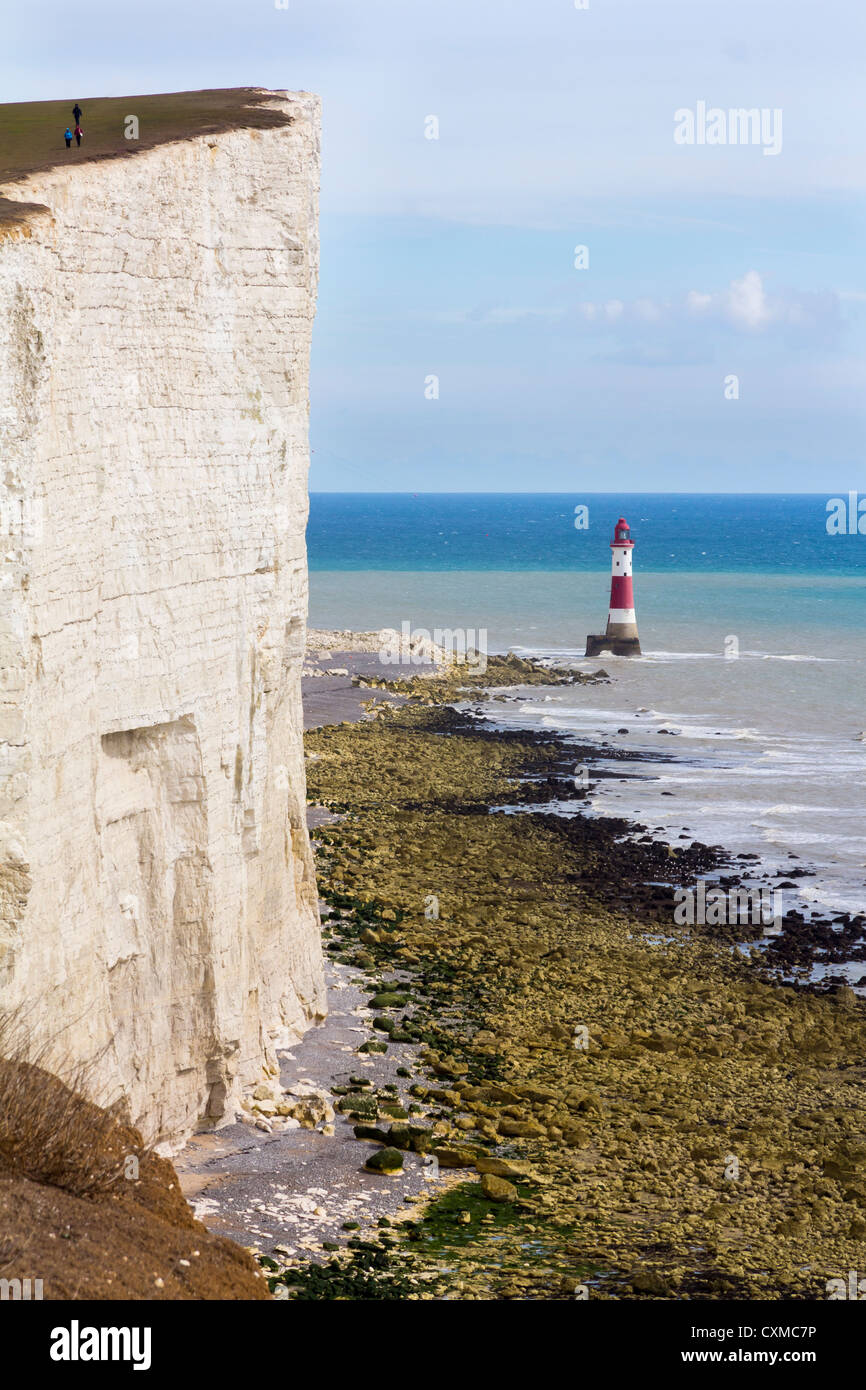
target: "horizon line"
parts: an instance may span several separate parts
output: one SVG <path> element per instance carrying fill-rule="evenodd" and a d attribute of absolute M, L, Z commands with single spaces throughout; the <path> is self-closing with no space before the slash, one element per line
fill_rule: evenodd
<path fill-rule="evenodd" d="M 582 496 L 590 497 L 633 496 L 724 497 L 792 497 L 797 496 L 817 498 L 831 496 L 831 491 L 792 491 L 778 492 L 694 491 L 658 490 L 645 491 L 631 490 L 597 491 L 591 492 L 577 487 L 571 490 L 481 489 L 476 491 L 465 489 L 445 490 L 399 489 L 349 489 L 323 488 L 309 489 L 309 496 L 401 496 L 412 497 L 445 496 L 570 496 L 578 492 Z M 854 491 L 859 497 L 859 489 L 844 488 L 836 490 L 844 496 Z"/>

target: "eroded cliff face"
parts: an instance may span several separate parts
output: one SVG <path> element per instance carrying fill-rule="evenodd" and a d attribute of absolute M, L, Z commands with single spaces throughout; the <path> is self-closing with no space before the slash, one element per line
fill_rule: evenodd
<path fill-rule="evenodd" d="M 99 1058 L 99 1079 L 129 1097 L 131 1116 L 148 1134 L 177 1139 L 197 1123 L 232 1118 L 238 1091 L 325 1007 L 315 886 L 306 828 L 300 685 L 307 597 L 308 359 L 317 280 L 318 100 L 306 94 L 277 96 L 293 123 L 271 131 L 240 129 L 31 177 L 6 193 L 47 209 L 0 239 L 0 1007 L 23 1005 L 28 1029 L 70 1059 Z"/>

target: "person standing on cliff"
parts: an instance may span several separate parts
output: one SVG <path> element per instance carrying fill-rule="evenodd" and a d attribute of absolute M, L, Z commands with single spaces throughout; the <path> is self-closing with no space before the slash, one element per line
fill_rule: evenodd
<path fill-rule="evenodd" d="M 74 135 L 75 133 L 76 144 L 80 147 L 83 134 L 83 130 L 79 124 L 76 124 L 75 130 Z"/>
<path fill-rule="evenodd" d="M 71 148 L 71 145 L 73 136 L 73 132 L 67 126 L 64 137 L 67 149 Z"/>
<path fill-rule="evenodd" d="M 83 112 L 77 100 L 72 110 L 73 117 L 76 125 L 79 125 Z"/>

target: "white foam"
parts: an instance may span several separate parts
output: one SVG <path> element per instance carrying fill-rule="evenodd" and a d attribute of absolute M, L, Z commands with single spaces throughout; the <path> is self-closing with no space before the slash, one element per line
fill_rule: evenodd
<path fill-rule="evenodd" d="M 841 658 L 821 657 L 816 655 L 802 654 L 749 653 L 742 653 L 739 655 L 758 657 L 763 660 L 775 660 L 789 662 L 833 663 Z"/>
<path fill-rule="evenodd" d="M 634 817 L 672 837 L 700 828 L 701 840 L 723 844 L 732 852 L 760 853 L 753 869 L 784 872 L 784 855 L 797 850 L 800 867 L 818 870 L 801 899 L 856 912 L 864 908 L 863 839 L 852 831 L 864 817 L 863 741 L 857 739 L 864 717 L 850 697 L 859 687 L 858 676 L 818 675 L 819 669 L 844 668 L 842 658 L 802 652 L 794 640 L 787 652 L 741 651 L 739 669 L 720 652 L 654 650 L 617 662 L 615 682 L 606 687 L 552 687 L 550 693 L 532 690 L 529 704 L 489 707 L 488 717 L 500 726 L 530 725 L 641 754 L 641 760 L 625 764 L 600 749 L 598 764 L 608 775 L 594 783 L 589 808 L 594 815 Z M 580 654 L 559 650 L 558 658 Z M 661 797 L 662 791 L 674 791 L 675 798 Z M 534 649 L 548 659 L 553 651 Z"/>

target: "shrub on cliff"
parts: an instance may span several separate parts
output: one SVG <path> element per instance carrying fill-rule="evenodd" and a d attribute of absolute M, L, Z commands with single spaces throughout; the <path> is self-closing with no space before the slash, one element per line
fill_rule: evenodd
<path fill-rule="evenodd" d="M 93 1197 L 109 1190 L 123 1177 L 130 1157 L 139 1160 L 144 1147 L 139 1133 L 124 1123 L 117 1107 L 102 1108 L 87 1098 L 88 1069 L 77 1066 L 66 1082 L 43 1066 L 44 1054 L 34 1054 L 21 1022 L 15 1015 L 0 1016 L 0 1170 L 62 1189 L 80 1197 Z"/>

